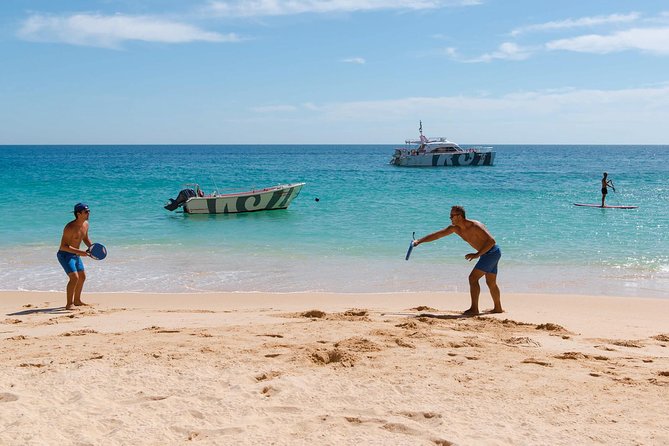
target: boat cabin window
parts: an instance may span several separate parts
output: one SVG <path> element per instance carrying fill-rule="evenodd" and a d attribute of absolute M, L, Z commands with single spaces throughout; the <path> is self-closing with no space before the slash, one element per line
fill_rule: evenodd
<path fill-rule="evenodd" d="M 431 150 L 432 153 L 449 153 L 458 152 L 459 150 L 454 147 L 442 146 L 440 147 L 436 147 Z"/>

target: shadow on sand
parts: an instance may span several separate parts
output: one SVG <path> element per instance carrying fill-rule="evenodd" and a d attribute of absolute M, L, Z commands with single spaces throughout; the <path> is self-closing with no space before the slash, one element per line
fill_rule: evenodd
<path fill-rule="evenodd" d="M 477 314 L 468 313 L 450 314 L 441 314 L 421 313 L 414 316 L 416 317 L 423 317 L 440 319 L 449 320 L 481 317 L 486 315 L 499 314 L 492 311 L 491 309 L 487 311 L 483 311 Z"/>
<path fill-rule="evenodd" d="M 8 316 L 21 316 L 39 313 L 52 314 L 69 314 L 73 312 L 70 310 L 66 310 L 64 306 L 59 307 L 29 309 L 13 313 L 5 314 Z"/>
<path fill-rule="evenodd" d="M 480 315 L 470 314 L 466 314 L 462 313 L 458 314 L 439 314 L 425 313 L 421 313 L 414 316 L 420 319 L 420 317 L 431 318 L 446 320 L 451 320 L 469 318 L 475 317 Z"/>

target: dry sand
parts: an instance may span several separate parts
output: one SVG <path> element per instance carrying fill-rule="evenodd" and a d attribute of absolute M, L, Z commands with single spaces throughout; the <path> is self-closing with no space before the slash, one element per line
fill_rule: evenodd
<path fill-rule="evenodd" d="M 545 295 L 503 295 L 506 314 L 462 318 L 455 310 L 469 306 L 466 294 L 409 293 L 401 294 L 250 294 L 234 293 L 178 295 L 122 294 L 85 294 L 92 306 L 69 312 L 63 310 L 64 293 L 0 292 L 0 445 L 58 445 L 273 444 L 400 445 L 499 444 L 534 445 L 617 444 L 669 444 L 669 300 Z"/>

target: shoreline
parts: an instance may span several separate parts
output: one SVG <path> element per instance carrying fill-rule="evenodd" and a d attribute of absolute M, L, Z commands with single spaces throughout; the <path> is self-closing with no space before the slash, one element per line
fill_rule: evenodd
<path fill-rule="evenodd" d="M 182 270 L 177 274 L 171 274 L 171 267 L 158 271 L 144 271 L 139 266 L 130 273 L 112 262 L 103 265 L 89 262 L 85 265 L 90 276 L 84 292 L 124 294 L 159 293 L 163 294 L 218 293 L 331 293 L 354 294 L 431 293 L 449 293 L 468 292 L 467 276 L 471 270 L 471 265 L 440 265 L 434 274 L 424 277 L 426 264 L 417 262 L 402 264 L 383 263 L 376 269 L 366 265 L 337 262 L 329 266 L 320 265 L 306 277 L 303 272 L 307 265 L 284 268 L 270 276 L 264 276 L 245 268 L 237 272 L 211 267 L 206 270 Z M 623 270 L 612 268 L 541 265 L 505 266 L 497 278 L 502 294 L 524 294 L 577 295 L 669 299 L 669 272 Z M 25 274 L 27 266 L 23 268 L 24 274 L 16 275 L 14 271 L 18 266 L 0 271 L 0 280 L 8 286 L 0 292 L 59 292 L 65 289 L 68 277 L 51 264 L 47 271 L 34 270 L 32 275 Z M 122 282 L 120 276 L 127 277 Z"/>
<path fill-rule="evenodd" d="M 669 299 L 510 293 L 501 297 L 506 313 L 461 317 L 470 300 L 467 293 L 201 293 L 179 294 L 133 293 L 84 293 L 83 300 L 92 305 L 64 312 L 64 292 L 0 292 L 0 443 L 49 444 L 181 444 L 186 441 L 201 441 L 205 444 L 386 444 L 411 445 L 492 444 L 573 444 L 574 437 L 591 444 L 660 444 L 669 442 L 669 420 L 659 416 L 669 398 Z M 481 293 L 481 309 L 493 308 L 489 295 Z"/>

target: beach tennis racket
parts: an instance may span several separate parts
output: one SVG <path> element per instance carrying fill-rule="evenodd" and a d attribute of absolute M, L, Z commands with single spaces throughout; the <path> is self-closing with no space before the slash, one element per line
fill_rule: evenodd
<path fill-rule="evenodd" d="M 90 257 L 95 260 L 103 260 L 107 255 L 107 250 L 105 246 L 99 243 L 94 243 L 89 247 L 88 252 Z"/>
<path fill-rule="evenodd" d="M 406 255 L 405 260 L 409 261 L 410 256 L 414 246 L 413 243 L 415 240 L 415 232 L 413 232 L 411 241 L 408 249 Z"/>

